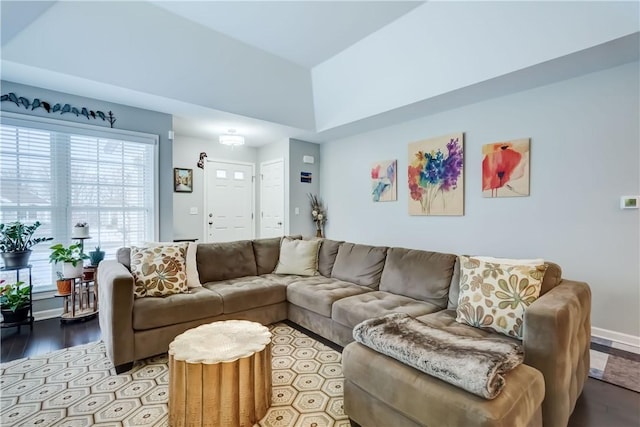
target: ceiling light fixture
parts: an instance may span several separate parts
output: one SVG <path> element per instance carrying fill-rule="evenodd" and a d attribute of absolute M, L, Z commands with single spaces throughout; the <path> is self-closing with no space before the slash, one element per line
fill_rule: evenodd
<path fill-rule="evenodd" d="M 239 135 L 235 135 L 236 129 L 229 129 L 228 134 L 220 135 L 219 138 L 219 143 L 225 145 L 232 146 L 239 146 L 244 145 L 245 141 L 244 137 Z"/>

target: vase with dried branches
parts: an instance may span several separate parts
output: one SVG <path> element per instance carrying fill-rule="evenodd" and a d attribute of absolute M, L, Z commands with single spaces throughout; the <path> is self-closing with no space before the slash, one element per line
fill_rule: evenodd
<path fill-rule="evenodd" d="M 323 233 L 324 225 L 327 220 L 327 216 L 326 209 L 323 205 L 322 199 L 315 195 L 309 193 L 308 196 L 310 200 L 312 220 L 313 220 L 316 226 L 316 237 L 323 237 Z"/>

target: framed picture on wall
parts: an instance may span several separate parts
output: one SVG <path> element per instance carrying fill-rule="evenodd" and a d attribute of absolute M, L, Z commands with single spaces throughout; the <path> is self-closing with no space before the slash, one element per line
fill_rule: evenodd
<path fill-rule="evenodd" d="M 193 190 L 193 169 L 174 168 L 174 192 L 182 192 L 191 193 Z"/>

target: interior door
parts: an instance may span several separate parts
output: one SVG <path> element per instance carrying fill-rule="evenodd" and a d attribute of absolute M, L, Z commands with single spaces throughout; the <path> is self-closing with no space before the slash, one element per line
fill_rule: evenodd
<path fill-rule="evenodd" d="M 254 170 L 254 164 L 229 162 L 212 160 L 207 162 L 206 170 L 205 213 L 205 238 L 207 242 L 222 242 L 254 238 L 254 219 L 253 210 L 254 188 L 253 180 Z"/>
<path fill-rule="evenodd" d="M 260 208 L 261 212 L 260 229 L 260 238 L 284 236 L 284 228 L 284 161 L 280 159 L 275 161 L 265 162 L 260 165 Z"/>

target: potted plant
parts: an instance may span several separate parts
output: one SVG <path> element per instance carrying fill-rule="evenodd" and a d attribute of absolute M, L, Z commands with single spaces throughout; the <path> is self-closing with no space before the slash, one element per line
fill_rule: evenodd
<path fill-rule="evenodd" d="M 15 323 L 27 319 L 31 305 L 31 286 L 22 286 L 25 282 L 19 281 L 13 284 L 6 284 L 0 288 L 0 313 L 3 315 L 4 323 Z M 4 280 L 0 280 L 0 285 L 4 284 Z"/>
<path fill-rule="evenodd" d="M 31 253 L 31 247 L 42 242 L 53 240 L 53 237 L 33 237 L 34 233 L 42 224 L 38 221 L 30 225 L 26 225 L 19 221 L 5 224 L 0 224 L 0 254 L 3 259 L 5 267 L 24 267 L 28 264 Z"/>
<path fill-rule="evenodd" d="M 61 271 L 56 272 L 58 279 L 56 282 L 57 289 L 58 291 L 58 295 L 68 295 L 71 293 L 72 283 L 72 279 L 66 279 L 62 273 Z"/>
<path fill-rule="evenodd" d="M 90 262 L 91 266 L 98 266 L 99 263 L 103 260 L 105 256 L 105 252 L 101 250 L 100 246 L 96 246 L 94 251 L 89 252 Z"/>
<path fill-rule="evenodd" d="M 66 247 L 60 243 L 51 246 L 52 253 L 50 254 L 49 261 L 53 263 L 62 263 L 62 274 L 64 278 L 72 278 L 81 277 L 83 272 L 83 260 L 90 258 L 82 252 L 82 245 L 78 243 Z"/>

